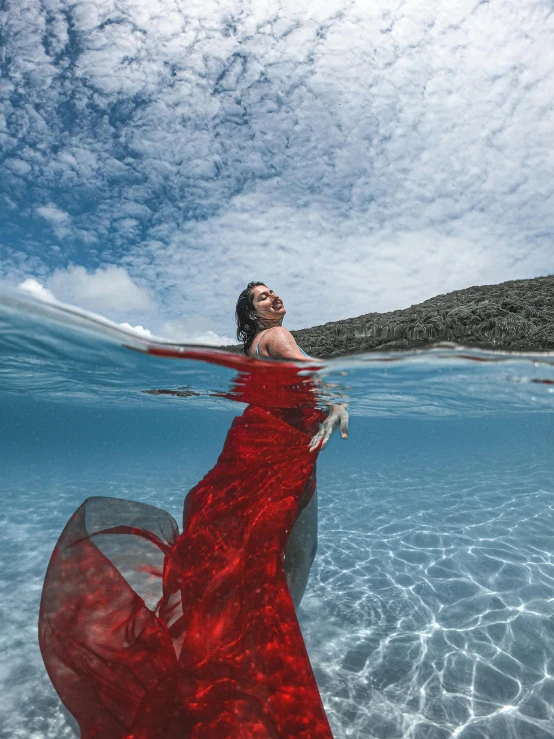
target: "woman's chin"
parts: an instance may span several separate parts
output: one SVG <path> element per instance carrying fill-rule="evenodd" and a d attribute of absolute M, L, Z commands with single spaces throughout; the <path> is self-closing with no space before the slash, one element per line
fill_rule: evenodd
<path fill-rule="evenodd" d="M 280 309 L 271 309 L 270 312 L 265 315 L 266 320 L 276 321 L 282 319 L 286 313 L 284 307 Z"/>

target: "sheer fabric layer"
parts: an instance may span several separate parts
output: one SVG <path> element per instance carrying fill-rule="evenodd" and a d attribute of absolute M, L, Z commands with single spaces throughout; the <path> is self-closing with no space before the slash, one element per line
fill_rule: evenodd
<path fill-rule="evenodd" d="M 170 515 L 148 505 L 100 497 L 85 501 L 66 526 L 52 556 L 45 580 L 39 623 L 40 643 L 47 670 L 62 700 L 80 724 L 83 739 L 332 739 L 284 575 L 283 557 L 290 529 L 315 490 L 315 454 L 308 451 L 309 439 L 322 415 L 312 407 L 278 412 L 250 405 L 233 423 L 216 466 L 186 495 L 182 535 Z"/>

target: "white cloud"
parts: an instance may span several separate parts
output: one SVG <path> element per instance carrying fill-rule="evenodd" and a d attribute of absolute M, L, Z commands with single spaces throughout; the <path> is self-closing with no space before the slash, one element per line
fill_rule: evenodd
<path fill-rule="evenodd" d="M 166 340 L 178 343 L 187 344 L 198 344 L 214 346 L 221 346 L 237 344 L 237 339 L 226 335 L 222 335 L 210 330 L 204 332 L 198 331 L 188 332 L 184 332 L 177 329 L 166 328 L 161 329 L 160 334 Z"/>
<path fill-rule="evenodd" d="M 28 162 L 24 160 L 17 158 L 8 158 L 3 164 L 12 172 L 17 175 L 26 175 L 30 173 L 32 168 Z"/>
<path fill-rule="evenodd" d="M 69 223 L 70 217 L 68 213 L 58 208 L 55 205 L 51 204 L 47 206 L 42 206 L 37 208 L 37 213 L 54 225 L 65 224 Z"/>
<path fill-rule="evenodd" d="M 236 344 L 236 339 L 224 335 L 220 335 L 205 327 L 208 325 L 205 318 L 196 318 L 192 315 L 188 318 L 182 318 L 161 322 L 158 314 L 158 310 L 149 304 L 151 318 L 160 329 L 156 334 L 141 325 L 133 325 L 126 321 L 118 323 L 121 328 L 142 338 L 154 340 L 158 339 L 186 344 L 198 344 L 218 346 Z M 41 300 L 56 304 L 62 304 L 68 308 L 68 303 L 86 311 L 88 307 L 83 300 L 61 301 L 54 295 L 52 291 L 46 288 L 35 278 L 27 278 L 18 285 L 19 289 Z M 82 274 L 77 267 L 78 281 L 77 287 L 82 287 Z M 94 311 L 94 317 L 105 314 Z M 94 278 L 93 274 L 89 275 L 89 279 Z M 118 281 L 121 287 L 121 276 Z M 114 310 L 118 312 L 122 309 L 118 308 Z M 73 275 L 75 275 L 75 268 L 73 268 Z"/>
<path fill-rule="evenodd" d="M 128 331 L 132 332 L 143 338 L 149 339 L 153 338 L 153 334 L 150 330 L 145 328 L 141 325 L 133 326 L 127 322 L 123 322 L 123 323 L 118 324 L 123 328 Z"/>
<path fill-rule="evenodd" d="M 205 306 L 200 304 L 194 305 L 191 301 L 182 315 L 176 318 L 167 318 L 168 311 L 159 311 L 157 318 L 158 334 L 168 340 L 180 343 L 189 343 L 219 346 L 237 344 L 236 338 L 214 331 L 212 327 L 217 326 L 218 321 L 206 317 Z"/>
<path fill-rule="evenodd" d="M 108 265 L 90 272 L 81 266 L 71 265 L 66 269 L 59 269 L 54 271 L 47 281 L 47 285 L 59 300 L 110 317 L 151 311 L 154 307 L 154 303 L 147 289 L 137 284 L 131 277 L 126 269 L 113 265 Z"/>
<path fill-rule="evenodd" d="M 12 280 L 33 273 L 49 286 L 48 275 L 58 268 L 62 291 L 72 303 L 87 300 L 93 309 L 110 313 L 120 305 L 111 290 L 106 298 L 91 276 L 104 267 L 123 269 L 136 289 L 125 318 L 155 328 L 189 313 L 207 325 L 199 331 L 231 334 L 235 296 L 251 275 L 272 281 L 290 304 L 288 320 L 291 327 L 372 311 L 401 307 L 450 289 L 553 272 L 554 186 L 554 88 L 554 18 L 550 3 L 509 0 L 487 3 L 407 0 L 393 7 L 387 0 L 313 3 L 289 0 L 277 4 L 246 0 L 175 3 L 170 0 L 50 0 L 47 9 L 36 0 L 18 0 L 6 18 L 6 76 L 0 92 L 5 123 L 0 128 L 0 142 L 7 157 L 0 183 L 16 206 L 7 213 L 14 242 L 0 245 L 0 271 Z M 66 266 L 72 261 L 88 266 L 82 292 L 75 289 L 81 277 Z M 61 253 L 52 253 L 45 217 L 62 243 Z"/>
<path fill-rule="evenodd" d="M 189 338 L 191 343 L 196 343 L 215 346 L 219 346 L 237 344 L 237 340 L 228 336 L 218 334 L 212 331 L 209 331 L 204 334 L 197 334 Z"/>
<path fill-rule="evenodd" d="M 19 289 L 30 294 L 39 299 L 51 302 L 55 302 L 56 300 L 52 292 L 44 287 L 40 282 L 33 278 L 27 278 L 17 286 Z"/>
<path fill-rule="evenodd" d="M 71 217 L 68 213 L 60 209 L 52 203 L 46 206 L 41 206 L 36 209 L 36 212 L 43 218 L 49 222 L 57 238 L 62 239 L 71 235 L 72 234 L 71 223 Z"/>
<path fill-rule="evenodd" d="M 42 285 L 39 281 L 34 278 L 27 278 L 17 286 L 19 289 L 41 300 L 58 305 L 62 305 L 66 308 L 76 307 L 79 315 L 87 315 L 99 319 L 106 318 L 100 314 L 88 312 L 82 305 L 64 303 L 63 301 L 58 300 L 56 296 L 49 290 Z M 127 322 L 123 322 L 118 325 L 129 332 L 146 339 L 154 339 L 160 337 L 155 337 L 151 331 L 141 325 L 134 326 Z M 109 324 L 113 323 L 108 319 L 105 323 Z"/>
<path fill-rule="evenodd" d="M 546 269 L 550 255 L 550 245 L 530 252 L 524 240 L 511 238 L 511 251 L 505 248 L 509 230 L 475 217 L 467 218 L 447 235 L 434 228 L 396 232 L 383 228 L 377 232 L 362 214 L 342 216 L 320 206 L 298 208 L 273 202 L 270 194 L 237 197 L 225 213 L 203 222 L 190 224 L 182 233 L 173 237 L 168 245 L 158 242 L 142 245 L 128 256 L 128 263 L 145 278 L 166 286 L 164 302 L 166 316 L 170 311 L 209 323 L 219 333 L 233 331 L 234 302 L 249 279 L 264 280 L 284 298 L 287 309 L 286 325 L 290 328 L 300 328 L 374 311 L 381 312 L 407 307 L 438 294 L 473 285 L 532 276 L 539 260 Z M 189 332 L 190 321 L 182 328 Z"/>

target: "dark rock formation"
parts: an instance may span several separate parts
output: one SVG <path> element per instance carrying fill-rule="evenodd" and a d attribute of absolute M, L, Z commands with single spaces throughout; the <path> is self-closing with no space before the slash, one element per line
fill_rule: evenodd
<path fill-rule="evenodd" d="M 438 296 L 406 309 L 383 313 L 373 313 L 292 332 L 300 346 L 311 355 L 322 358 L 378 350 L 404 350 L 446 341 L 488 349 L 519 351 L 535 351 L 554 350 L 554 275 L 532 279 L 511 281 L 499 284 L 473 287 Z"/>

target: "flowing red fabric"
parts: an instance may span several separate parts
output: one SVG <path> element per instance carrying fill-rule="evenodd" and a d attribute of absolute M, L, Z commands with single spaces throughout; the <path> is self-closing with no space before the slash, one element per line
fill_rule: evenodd
<path fill-rule="evenodd" d="M 181 535 L 168 513 L 144 504 L 110 498 L 88 498 L 69 521 L 55 548 L 45 579 L 39 622 L 39 640 L 46 668 L 61 699 L 80 724 L 82 739 L 332 739 L 285 578 L 283 560 L 288 535 L 297 517 L 314 492 L 316 453 L 309 451 L 309 441 L 323 416 L 314 406 L 313 384 L 287 365 L 272 367 L 272 379 L 240 360 L 241 372 L 230 395 L 238 400 L 257 399 L 233 423 L 216 466 L 186 495 Z M 271 407 L 271 389 L 275 389 L 279 407 Z"/>

